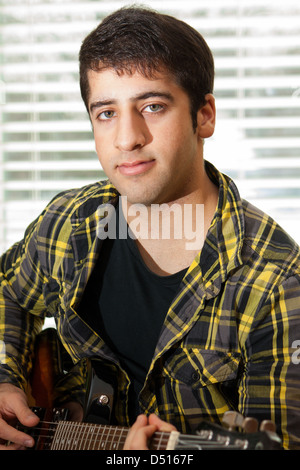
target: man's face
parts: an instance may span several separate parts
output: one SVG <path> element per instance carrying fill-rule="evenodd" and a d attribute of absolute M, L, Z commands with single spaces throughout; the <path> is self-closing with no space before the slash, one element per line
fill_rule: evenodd
<path fill-rule="evenodd" d="M 197 189 L 203 169 L 202 150 L 202 141 L 198 131 L 193 129 L 189 97 L 168 74 L 158 73 L 155 79 L 148 79 L 139 73 L 118 75 L 112 68 L 99 72 L 89 71 L 90 95 L 89 100 L 89 110 L 93 128 L 97 154 L 103 170 L 122 196 L 127 196 L 128 202 L 148 205 L 177 201 Z"/>

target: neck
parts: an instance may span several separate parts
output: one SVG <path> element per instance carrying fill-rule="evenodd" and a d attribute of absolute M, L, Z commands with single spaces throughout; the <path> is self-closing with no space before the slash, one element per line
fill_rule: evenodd
<path fill-rule="evenodd" d="M 216 209 L 218 197 L 218 189 L 211 181 L 205 173 L 201 186 L 173 201 L 168 201 L 161 204 L 152 204 L 148 206 L 129 204 L 126 198 L 122 198 L 122 209 L 127 222 L 136 239 L 136 243 L 143 258 L 148 267 L 156 273 L 160 275 L 172 274 L 188 267 L 202 248 L 205 238 Z"/>

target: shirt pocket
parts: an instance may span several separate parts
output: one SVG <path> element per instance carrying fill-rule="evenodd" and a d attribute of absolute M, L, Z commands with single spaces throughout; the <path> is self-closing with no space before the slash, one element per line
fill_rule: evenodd
<path fill-rule="evenodd" d="M 240 352 L 226 352 L 222 351 L 193 348 L 183 348 L 177 350 L 169 359 L 165 366 L 166 373 L 173 379 L 177 381 L 182 382 L 192 387 L 202 387 L 219 382 L 230 381 L 236 379 L 241 357 Z"/>
<path fill-rule="evenodd" d="M 238 399 L 237 394 L 240 367 L 241 365 L 241 356 L 239 352 L 227 352 L 216 350 L 212 350 L 192 348 L 183 348 L 175 351 L 168 358 L 164 366 L 165 386 L 169 394 L 169 401 L 175 402 L 173 421 L 184 423 L 183 431 L 194 431 L 199 423 L 199 419 L 210 419 L 219 423 L 225 411 L 237 408 Z"/>

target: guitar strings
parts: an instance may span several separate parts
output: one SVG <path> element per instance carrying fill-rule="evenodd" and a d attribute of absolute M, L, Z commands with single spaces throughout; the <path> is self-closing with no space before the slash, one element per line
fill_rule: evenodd
<path fill-rule="evenodd" d="M 86 435 L 95 425 L 88 423 L 64 421 L 57 422 L 45 421 L 40 421 L 38 425 L 33 428 L 27 428 L 19 426 L 18 429 L 29 432 L 34 439 L 47 439 L 54 438 L 59 424 L 63 427 L 62 431 L 64 432 L 70 430 L 70 428 L 75 428 L 77 432 L 76 441 L 80 441 L 80 439 L 87 439 Z M 97 429 L 98 435 L 89 439 L 92 441 L 89 446 L 100 446 L 105 441 L 104 447 L 112 448 L 112 444 L 117 440 L 119 445 L 124 444 L 128 433 L 128 428 L 105 426 L 107 425 L 96 425 Z M 153 435 L 152 444 L 154 445 L 159 444 L 165 448 L 169 439 L 169 433 L 158 432 Z M 103 435 L 106 427 L 108 430 L 108 436 Z M 114 436 L 109 435 L 112 429 L 114 430 Z M 122 435 L 125 430 L 126 436 Z M 98 436 L 101 430 L 102 435 Z M 71 440 L 69 445 L 72 445 Z"/>
<path fill-rule="evenodd" d="M 84 439 L 86 442 L 88 438 L 87 433 L 91 431 L 95 425 L 88 423 L 64 421 L 57 422 L 45 421 L 40 421 L 39 425 L 33 428 L 24 428 L 27 432 L 31 431 L 30 434 L 34 439 L 47 439 L 54 438 L 59 424 L 63 428 L 62 433 L 68 431 L 72 428 L 76 430 L 76 442 L 69 440 L 68 445 L 64 448 L 76 447 L 76 449 L 84 444 L 79 440 Z M 118 445 L 124 444 L 128 433 L 128 428 L 105 426 L 107 425 L 96 425 L 96 429 L 93 430 L 99 433 L 95 436 L 90 436 L 89 442 L 85 444 L 92 448 L 99 449 L 102 443 L 102 449 L 112 449 L 114 444 L 118 439 Z M 196 436 L 189 436 L 190 444 L 190 448 L 204 448 L 202 447 L 213 448 L 240 449 L 241 446 L 234 444 L 225 444 L 220 442 L 207 440 L 195 435 Z M 156 432 L 153 437 L 151 443 L 154 449 L 158 450 L 162 448 L 165 449 L 169 440 L 170 433 L 162 432 Z M 65 446 L 65 438 L 60 442 L 55 444 Z M 188 444 L 184 444 L 179 447 L 182 448 L 189 448 Z M 104 430 L 108 429 L 108 435 L 103 434 Z M 109 435 L 113 429 L 113 435 Z M 126 436 L 122 435 L 126 430 Z M 102 435 L 98 436 L 101 430 Z"/>

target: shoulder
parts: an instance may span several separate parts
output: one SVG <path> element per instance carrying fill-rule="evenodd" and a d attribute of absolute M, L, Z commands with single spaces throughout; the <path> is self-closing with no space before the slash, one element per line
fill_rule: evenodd
<path fill-rule="evenodd" d="M 78 188 L 69 189 L 58 194 L 53 198 L 47 206 L 45 212 L 60 210 L 65 208 L 67 214 L 73 214 L 80 209 L 85 210 L 88 217 L 90 211 L 89 208 L 92 209 L 103 202 L 107 202 L 118 194 L 114 186 L 107 180 L 102 181 L 98 182 Z"/>
<path fill-rule="evenodd" d="M 69 189 L 56 195 L 49 203 L 41 215 L 40 219 L 43 224 L 48 219 L 60 221 L 68 219 L 72 225 L 76 225 L 93 214 L 101 204 L 107 203 L 119 195 L 118 194 L 114 186 L 107 180 L 103 180 L 80 188 Z"/>
<path fill-rule="evenodd" d="M 272 264 L 273 268 L 281 271 L 286 276 L 295 272 L 299 273 L 300 259 L 300 248 L 294 239 L 271 217 L 256 207 L 246 200 L 242 200 L 242 207 L 244 218 L 244 253 L 253 258 L 260 261 L 261 265 Z"/>
<path fill-rule="evenodd" d="M 43 211 L 39 216 L 27 229 L 25 233 L 25 239 L 34 237 L 39 242 L 46 245 L 57 240 L 67 240 L 71 234 L 82 222 L 90 217 L 96 212 L 99 205 L 109 202 L 117 197 L 118 193 L 112 184 L 108 180 L 104 180 L 79 188 L 75 188 L 64 191 L 56 195 L 47 205 Z"/>

